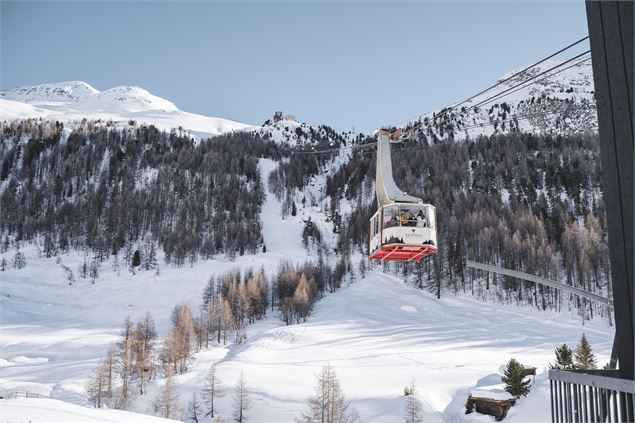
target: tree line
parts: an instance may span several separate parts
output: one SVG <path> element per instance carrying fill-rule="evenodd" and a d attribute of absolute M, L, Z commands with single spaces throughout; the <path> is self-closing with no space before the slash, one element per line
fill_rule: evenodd
<path fill-rule="evenodd" d="M 111 127 L 104 123 L 89 121 L 65 134 L 63 124 L 39 120 L 26 120 L 15 123 L 1 123 L 3 140 L 0 158 L 0 181 L 4 187 L 0 196 L 0 229 L 6 243 L 39 240 L 47 257 L 73 249 L 89 249 L 101 260 L 117 255 L 129 265 L 146 237 L 165 252 L 165 261 L 178 266 L 221 253 L 230 258 L 247 253 L 254 253 L 263 245 L 259 215 L 265 190 L 258 169 L 258 159 L 264 157 L 277 159 L 289 149 L 245 131 L 224 135 L 196 143 L 175 131 L 168 133 L 149 126 Z"/>

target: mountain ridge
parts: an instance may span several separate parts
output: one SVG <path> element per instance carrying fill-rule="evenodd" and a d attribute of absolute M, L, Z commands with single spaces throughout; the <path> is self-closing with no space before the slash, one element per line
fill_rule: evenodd
<path fill-rule="evenodd" d="M 20 87 L 0 91 L 0 121 L 33 118 L 47 118 L 61 121 L 72 127 L 86 119 L 112 121 L 116 124 L 127 125 L 132 121 L 154 125 L 161 130 L 183 129 L 189 131 L 193 137 L 201 138 L 249 128 L 253 125 L 218 117 L 213 117 L 182 111 L 172 102 L 152 94 L 143 88 L 136 86 L 117 86 L 101 92 L 84 81 L 69 81 Z"/>
<path fill-rule="evenodd" d="M 499 86 L 471 99 L 434 112 L 421 115 L 416 119 L 399 126 L 404 129 L 416 128 L 416 138 L 421 142 L 432 143 L 445 140 L 458 141 L 477 137 L 516 132 L 561 134 L 597 133 L 597 121 L 591 62 L 587 59 L 565 65 L 561 62 L 550 60 L 522 72 L 526 68 L 519 68 L 506 73 L 497 80 Z M 160 129 L 169 131 L 173 129 L 184 130 L 195 138 L 214 136 L 229 132 L 247 130 L 288 144 L 301 144 L 309 138 L 303 134 L 323 131 L 324 125 L 312 125 L 291 120 L 268 121 L 261 125 L 248 124 L 217 117 L 213 117 L 182 111 L 171 101 L 154 95 L 142 87 L 121 85 L 101 92 L 82 80 L 19 87 L 0 91 L 0 121 L 33 118 L 48 118 L 62 121 L 72 126 L 85 118 L 118 122 L 124 125 L 132 121 L 154 125 Z M 357 134 L 349 132 L 332 133 L 329 138 L 353 139 Z M 533 78 L 531 83 L 518 87 L 514 86 L 528 78 Z"/>
<path fill-rule="evenodd" d="M 579 133 L 597 133 L 597 120 L 592 68 L 590 59 L 582 59 L 571 64 L 553 60 L 546 61 L 527 70 L 523 67 L 511 71 L 498 78 L 496 87 L 467 100 L 456 102 L 451 106 L 421 115 L 416 119 L 399 126 L 404 129 L 416 128 L 416 136 L 419 141 L 428 142 L 436 142 L 440 140 L 461 140 L 504 133 L 548 133 L 558 135 L 569 135 Z M 521 83 L 530 79 L 525 85 Z"/>

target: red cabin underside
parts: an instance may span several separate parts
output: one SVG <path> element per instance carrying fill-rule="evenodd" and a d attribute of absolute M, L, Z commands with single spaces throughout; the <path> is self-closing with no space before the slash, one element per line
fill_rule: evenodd
<path fill-rule="evenodd" d="M 420 260 L 429 255 L 437 252 L 437 247 L 430 245 L 415 245 L 393 244 L 383 245 L 381 248 L 370 255 L 370 260 L 406 261 L 410 261 L 414 260 L 418 263 Z"/>

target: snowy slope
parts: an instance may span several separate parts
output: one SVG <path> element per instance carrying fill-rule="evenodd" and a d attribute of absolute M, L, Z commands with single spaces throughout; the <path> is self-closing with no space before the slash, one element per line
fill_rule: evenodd
<path fill-rule="evenodd" d="M 0 91 L 0 97 L 6 99 L 29 103 L 34 102 L 71 102 L 81 100 L 99 93 L 99 91 L 90 85 L 82 81 L 71 81 L 67 82 L 53 83 L 32 86 L 25 86 L 7 90 Z"/>
<path fill-rule="evenodd" d="M 18 399 L 9 399 L 0 401 L 0 423 L 16 423 L 20 422 L 39 423 L 125 423 L 129 422 L 148 423 L 168 423 L 176 421 L 124 411 L 88 408 L 56 400 L 42 398 L 32 399 L 22 398 Z"/>
<path fill-rule="evenodd" d="M 550 60 L 535 67 L 523 74 L 518 74 L 523 68 L 517 69 L 500 77 L 499 82 L 511 78 L 499 86 L 464 103 L 455 103 L 451 112 L 444 109 L 421 116 L 414 121 L 403 124 L 404 129 L 419 123 L 419 136 L 430 140 L 452 138 L 456 140 L 500 133 L 516 132 L 566 134 L 590 132 L 597 132 L 597 124 L 592 67 L 590 60 L 579 62 L 575 61 L 554 70 L 545 72 L 562 62 Z M 512 89 L 516 85 L 533 76 L 537 77 L 531 83 Z M 485 102 L 490 97 L 509 91 L 502 97 Z M 564 70 L 556 74 L 559 69 Z"/>
<path fill-rule="evenodd" d="M 46 117 L 49 111 L 35 107 L 33 105 L 17 101 L 0 99 L 0 120 L 6 120 L 11 121 L 24 119 Z"/>
<path fill-rule="evenodd" d="M 328 362 L 335 368 L 348 397 L 366 422 L 393 422 L 402 420 L 404 400 L 402 388 L 414 379 L 419 397 L 424 404 L 426 422 L 492 421 L 488 416 L 463 415 L 464 402 L 471 389 L 500 392 L 500 368 L 511 356 L 539 369 L 534 391 L 509 412 L 508 422 L 532 422 L 549 420 L 549 400 L 546 364 L 553 360 L 553 349 L 564 342 L 574 345 L 584 331 L 589 338 L 601 364 L 608 360 L 613 332 L 602 319 L 589 322 L 583 327 L 576 317 L 506 305 L 490 304 L 446 293 L 440 300 L 376 269 L 349 286 L 320 300 L 307 322 L 286 327 L 274 312 L 248 328 L 247 341 L 239 345 L 219 346 L 196 354 L 190 371 L 175 378 L 183 408 L 194 392 L 199 391 L 208 366 L 214 362 L 229 392 L 219 403 L 219 412 L 228 418 L 232 408 L 232 388 L 243 371 L 251 398 L 250 422 L 291 422 L 300 415 L 306 397 L 313 392 L 317 371 Z M 4 271 L 0 288 L 0 395 L 13 391 L 36 392 L 79 405 L 87 405 L 84 387 L 88 377 L 109 344 L 117 339 L 120 325 L 127 314 L 138 320 L 147 310 L 153 313 L 160 335 L 167 334 L 171 307 L 185 300 L 197 305 L 209 276 L 236 268 L 263 267 L 270 277 L 282 261 L 301 263 L 314 257 L 301 248 L 302 219 L 310 216 L 327 234 L 328 226 L 318 204 L 301 210 L 297 217 L 280 218 L 280 203 L 268 192 L 262 211 L 263 235 L 268 253 L 240 256 L 234 263 L 220 258 L 178 268 L 162 266 L 159 273 L 142 271 L 133 276 L 123 268 L 118 275 L 109 262 L 103 264 L 95 286 L 83 279 L 68 287 L 61 264 L 77 269 L 84 257 L 76 252 L 60 256 L 61 263 L 41 257 L 36 246 L 24 246 L 28 267 Z M 136 399 L 131 411 L 151 413 L 151 404 L 164 381 L 152 382 L 148 394 Z M 325 175 L 317 175 L 308 188 L 317 196 L 324 184 Z M 261 160 L 260 167 L 263 178 L 277 165 L 275 161 Z M 10 260 L 12 251 L 4 254 Z"/>
<path fill-rule="evenodd" d="M 246 343 L 228 348 L 218 347 L 197 354 L 191 371 L 175 378 L 183 404 L 201 387 L 205 372 L 210 364 L 216 363 L 220 376 L 231 390 L 241 371 L 246 376 L 252 401 L 250 415 L 258 422 L 291 422 L 301 411 L 305 397 L 312 393 L 316 373 L 327 362 L 335 368 L 347 394 L 366 422 L 393 422 L 399 420 L 403 409 L 402 388 L 414 379 L 429 422 L 441 421 L 444 416 L 461 413 L 468 392 L 473 388 L 500 389 L 500 366 L 511 357 L 538 368 L 537 388 L 512 411 L 507 421 L 514 422 L 546 421 L 549 416 L 546 365 L 553 360 L 553 348 L 564 342 L 574 344 L 584 330 L 592 343 L 601 363 L 607 361 L 613 333 L 603 321 L 594 321 L 583 328 L 577 319 L 565 315 L 491 304 L 449 295 L 437 301 L 432 295 L 405 285 L 401 279 L 374 271 L 346 288 L 324 298 L 306 323 L 286 327 L 274 314 L 250 327 Z M 126 274 L 118 279 L 105 271 L 97 285 L 66 288 L 62 281 L 52 281 L 27 297 L 20 298 L 21 283 L 35 289 L 36 282 L 19 278 L 16 271 L 9 271 L 2 294 L 20 301 L 23 324 L 12 323 L 18 316 L 3 318 L 0 340 L 4 346 L 1 384 L 4 389 L 37 391 L 80 404 L 87 404 L 81 392 L 87 376 L 116 333 L 121 320 L 130 312 L 137 317 L 146 309 L 153 311 L 162 333 L 166 332 L 170 306 L 182 300 L 196 301 L 210 273 L 250 263 L 246 261 L 229 264 L 211 262 L 175 271 L 164 271 L 160 277 L 139 274 L 136 278 Z M 133 411 L 148 412 L 159 387 L 155 387 L 134 403 Z M 220 402 L 219 411 L 226 416 L 231 412 L 231 394 Z M 263 254 L 253 258 L 256 265 L 270 263 Z M 465 417 L 465 421 L 484 421 L 473 415 Z M 3 298 L 3 309 L 9 300 Z"/>
<path fill-rule="evenodd" d="M 59 83 L 45 84 L 0 91 L 0 121 L 38 117 L 43 117 L 64 122 L 72 126 L 85 118 L 95 120 L 111 120 L 125 126 L 131 119 L 139 123 L 152 124 L 167 131 L 181 127 L 196 137 L 210 136 L 232 131 L 248 128 L 250 125 L 216 117 L 209 117 L 179 110 L 172 102 L 156 96 L 139 87 L 121 86 L 101 92 L 81 80 Z"/>

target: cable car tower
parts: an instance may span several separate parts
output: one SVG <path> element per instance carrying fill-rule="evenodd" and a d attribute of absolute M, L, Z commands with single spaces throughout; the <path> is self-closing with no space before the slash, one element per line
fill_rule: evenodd
<path fill-rule="evenodd" d="M 378 210 L 370 221 L 369 251 L 371 260 L 414 261 L 418 262 L 425 257 L 437 252 L 436 219 L 436 210 L 431 204 L 424 204 L 422 199 L 409 195 L 398 187 L 393 178 L 390 144 L 399 140 L 400 132 L 392 134 L 385 130 L 379 129 L 377 134 L 376 192 L 378 205 Z"/>

